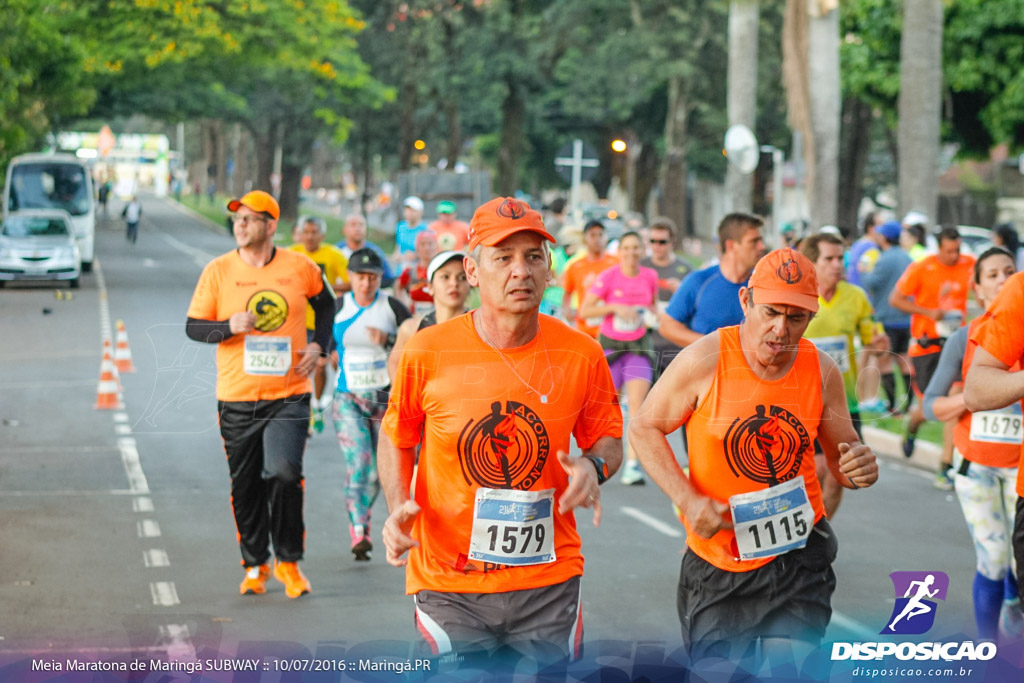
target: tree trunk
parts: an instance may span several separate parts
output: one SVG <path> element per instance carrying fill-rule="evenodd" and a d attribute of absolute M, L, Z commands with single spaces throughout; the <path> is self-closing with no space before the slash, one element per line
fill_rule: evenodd
<path fill-rule="evenodd" d="M 507 91 L 506 96 L 502 104 L 502 124 L 497 163 L 496 191 L 500 196 L 511 196 L 519 187 L 519 169 L 524 143 L 524 132 L 526 111 L 525 94 L 522 88 L 511 76 L 506 79 Z"/>
<path fill-rule="evenodd" d="M 674 221 L 679 228 L 681 234 L 692 235 L 693 230 L 686 220 L 687 188 L 686 138 L 689 107 L 681 76 L 671 75 L 668 82 L 668 108 L 664 133 L 665 153 L 661 171 L 662 200 L 661 213 Z"/>
<path fill-rule="evenodd" d="M 785 9 L 782 40 L 783 64 L 783 82 L 785 89 L 789 124 L 794 133 L 793 161 L 802 155 L 803 167 L 803 189 L 807 198 L 812 197 L 814 190 L 815 166 L 815 141 L 811 123 L 809 71 L 808 66 L 808 0 L 788 0 Z"/>
<path fill-rule="evenodd" d="M 729 47 L 727 89 L 727 108 L 729 125 L 742 124 L 754 131 L 756 122 L 756 110 L 759 20 L 759 0 L 732 0 L 730 4 L 729 21 Z M 726 194 L 727 208 L 732 211 L 750 211 L 752 206 L 752 185 L 750 175 L 741 173 L 729 163 L 726 178 Z"/>
<path fill-rule="evenodd" d="M 255 181 L 252 189 L 255 189 L 272 192 L 271 174 L 273 173 L 274 155 L 278 135 L 279 123 L 273 122 L 268 124 L 264 130 L 258 130 L 253 127 L 248 128 L 252 135 L 255 154 L 256 168 Z"/>
<path fill-rule="evenodd" d="M 635 175 L 635 187 L 631 202 L 631 209 L 645 214 L 650 196 L 657 182 L 659 160 L 655 144 L 648 142 L 640 144 L 640 152 L 634 157 Z"/>
<path fill-rule="evenodd" d="M 407 82 L 402 85 L 401 92 L 401 120 L 399 128 L 399 147 L 398 151 L 399 159 L 399 170 L 404 171 L 410 170 L 416 137 L 416 130 L 414 120 L 417 104 L 417 88 L 415 82 Z"/>
<path fill-rule="evenodd" d="M 898 140 L 899 154 L 898 175 L 900 216 L 911 210 L 921 211 L 933 221 L 937 218 L 938 198 L 938 165 L 941 115 L 943 8 L 942 0 L 904 0 L 904 17 L 901 44 L 901 84 L 898 102 Z"/>
<path fill-rule="evenodd" d="M 232 196 L 239 197 L 243 195 L 252 179 L 252 170 L 250 162 L 250 136 L 247 128 L 236 123 L 237 129 L 236 142 L 233 154 L 235 165 L 232 183 Z"/>
<path fill-rule="evenodd" d="M 212 129 L 214 133 L 214 142 L 216 153 L 216 181 L 217 191 L 225 194 L 229 192 L 227 177 L 227 149 L 228 145 L 227 134 L 223 120 L 215 120 L 212 125 Z"/>
<path fill-rule="evenodd" d="M 839 9 L 823 9 L 828 3 L 821 0 L 813 0 L 808 33 L 808 80 L 813 86 L 810 90 L 810 119 L 815 141 L 814 146 L 815 161 L 813 193 L 809 197 L 810 214 L 809 219 L 813 229 L 828 224 L 835 224 L 838 218 L 839 159 L 840 141 L 841 103 L 839 61 Z"/>
<path fill-rule="evenodd" d="M 863 195 L 863 177 L 869 151 L 871 139 L 872 112 L 870 105 L 858 99 L 851 97 L 844 100 L 842 122 L 837 225 L 853 227 L 857 226 L 860 203 Z"/>
<path fill-rule="evenodd" d="M 447 168 L 448 171 L 454 171 L 459 158 L 463 141 L 462 136 L 460 111 L 457 100 L 447 100 L 444 105 L 445 116 L 447 124 L 448 133 L 446 150 Z"/>

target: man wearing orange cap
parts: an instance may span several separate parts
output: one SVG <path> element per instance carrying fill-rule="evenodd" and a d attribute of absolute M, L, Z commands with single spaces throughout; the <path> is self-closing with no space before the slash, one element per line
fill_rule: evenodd
<path fill-rule="evenodd" d="M 434 654 L 492 657 L 496 652 L 545 661 L 579 657 L 582 639 L 581 582 L 583 559 L 573 509 L 592 506 L 596 525 L 601 514 L 599 486 L 618 469 L 622 456 L 622 419 L 607 363 L 597 342 L 551 317 L 538 315 L 550 267 L 547 242 L 553 242 L 538 212 L 514 198 L 496 198 L 478 208 L 472 219 L 465 268 L 469 285 L 480 287 L 479 309 L 419 331 L 406 344 L 393 383 L 378 456 L 379 475 L 391 513 L 382 531 L 389 564 L 406 567 L 406 591 L 415 597 L 416 626 Z M 572 435 L 583 452 L 581 458 L 568 455 Z M 415 482 L 412 490 L 416 446 L 421 445 Z"/>
<path fill-rule="evenodd" d="M 231 477 L 231 498 L 245 572 L 240 593 L 265 594 L 268 577 L 271 541 L 276 559 L 273 575 L 284 584 L 287 596 L 294 599 L 311 590 L 310 583 L 298 568 L 304 549 L 303 490 L 302 462 L 305 448 L 312 385 L 309 377 L 330 340 L 335 297 L 320 268 L 308 257 L 272 244 L 280 213 L 278 203 L 267 192 L 253 191 L 229 203 L 237 249 L 212 260 L 203 270 L 188 309 L 186 334 L 195 341 L 217 344 L 217 390 L 219 421 Z M 313 340 L 307 344 L 306 319 L 307 302 L 314 311 Z"/>
<path fill-rule="evenodd" d="M 630 425 L 630 437 L 648 474 L 672 500 L 687 531 L 687 550 L 683 559 L 677 595 L 683 638 L 695 663 L 706 657 L 738 658 L 758 639 L 767 658 L 803 647 L 805 656 L 822 638 L 831 616 L 830 598 L 836 583 L 831 566 L 838 546 L 827 520 L 816 473 L 814 442 L 818 439 L 833 475 L 845 488 L 858 489 L 874 484 L 879 473 L 874 453 L 859 441 L 849 416 L 842 377 L 834 361 L 802 336 L 819 306 L 815 267 L 802 253 L 782 248 L 763 257 L 738 295 L 746 318 L 737 326 L 721 328 L 683 349 L 663 375 Z M 690 446 L 690 473 L 684 474 L 665 438 L 685 423 Z"/>

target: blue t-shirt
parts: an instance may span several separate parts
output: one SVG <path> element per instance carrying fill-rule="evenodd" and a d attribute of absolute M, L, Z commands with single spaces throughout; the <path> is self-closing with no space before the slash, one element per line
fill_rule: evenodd
<path fill-rule="evenodd" d="M 862 276 L 859 266 L 862 259 L 868 255 L 872 251 L 880 253 L 878 245 L 867 237 L 863 237 L 852 245 L 851 249 L 847 252 L 848 262 L 846 269 L 846 278 L 849 283 L 863 287 Z M 878 255 L 877 253 L 873 256 L 877 259 Z"/>
<path fill-rule="evenodd" d="M 425 231 L 429 228 L 426 223 L 421 221 L 417 226 L 410 226 L 408 222 L 403 219 L 396 224 L 396 245 L 400 253 L 414 252 L 417 235 L 421 232 Z"/>
<path fill-rule="evenodd" d="M 744 317 L 738 294 L 741 288 L 747 285 L 746 281 L 739 283 L 734 283 L 726 279 L 721 273 L 719 265 L 714 265 L 691 273 L 685 278 L 670 300 L 665 313 L 699 334 L 708 334 L 726 326 L 736 325 L 742 322 Z"/>

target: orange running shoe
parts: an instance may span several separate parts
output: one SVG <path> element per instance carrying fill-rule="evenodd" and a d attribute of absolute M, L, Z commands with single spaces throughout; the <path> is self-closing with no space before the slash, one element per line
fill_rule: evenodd
<path fill-rule="evenodd" d="M 245 577 L 240 585 L 240 595 L 253 594 L 262 594 L 266 593 L 266 584 L 270 574 L 270 570 L 267 564 L 247 568 Z"/>
<path fill-rule="evenodd" d="M 285 591 L 287 596 L 292 599 L 297 598 L 304 594 L 311 592 L 311 585 L 307 578 L 303 575 L 296 562 L 285 562 L 275 561 L 274 575 L 276 579 L 285 585 Z"/>

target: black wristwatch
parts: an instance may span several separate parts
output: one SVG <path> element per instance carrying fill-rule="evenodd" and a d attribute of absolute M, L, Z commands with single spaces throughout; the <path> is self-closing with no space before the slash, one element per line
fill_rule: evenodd
<path fill-rule="evenodd" d="M 608 467 L 604 459 L 600 457 L 592 455 L 584 455 L 584 457 L 591 461 L 597 471 L 598 483 L 600 485 L 606 482 L 609 477 L 609 472 Z"/>

